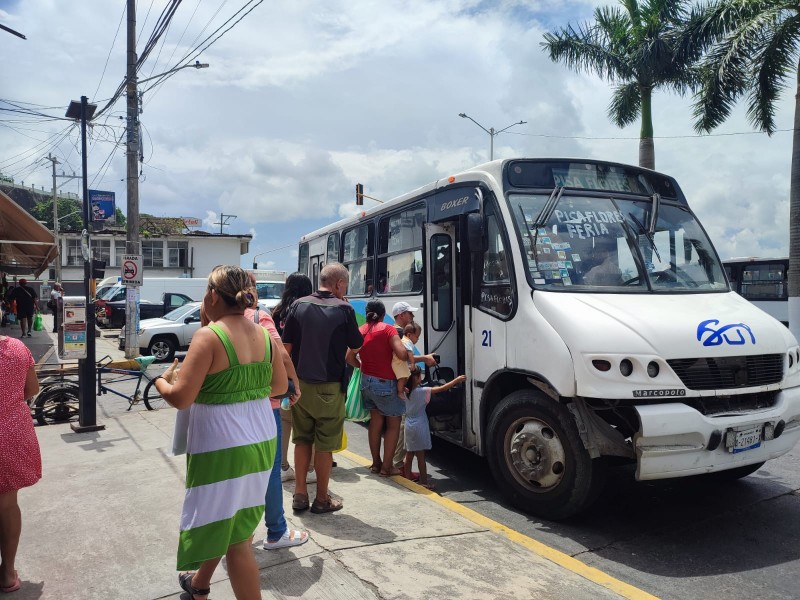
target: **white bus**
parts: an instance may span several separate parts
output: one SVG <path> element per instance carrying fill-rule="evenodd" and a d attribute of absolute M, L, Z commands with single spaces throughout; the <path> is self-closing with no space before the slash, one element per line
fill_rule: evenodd
<path fill-rule="evenodd" d="M 596 497 L 609 462 L 634 461 L 639 481 L 718 472 L 721 477 L 740 478 L 793 448 L 800 434 L 800 348 L 788 329 L 730 290 L 720 259 L 673 177 L 635 167 L 580 159 L 518 159 L 491 162 L 437 181 L 366 212 L 301 237 L 298 267 L 315 281 L 324 262 L 341 261 L 350 272 L 349 299 L 361 315 L 367 300 L 379 297 L 388 307 L 402 299 L 420 308 L 424 353 L 440 353 L 444 373 L 465 373 L 469 381 L 431 419 L 434 433 L 487 458 L 498 483 L 519 508 L 552 519 L 576 514 Z"/>
<path fill-rule="evenodd" d="M 789 325 L 788 308 L 788 258 L 733 258 L 722 262 L 731 285 L 731 289 L 787 326 Z"/>

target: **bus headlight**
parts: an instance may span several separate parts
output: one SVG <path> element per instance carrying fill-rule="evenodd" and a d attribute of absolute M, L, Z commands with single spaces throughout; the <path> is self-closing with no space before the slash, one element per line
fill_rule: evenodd
<path fill-rule="evenodd" d="M 620 371 L 623 376 L 627 377 L 631 375 L 633 371 L 633 365 L 630 360 L 626 358 L 620 362 Z"/>
<path fill-rule="evenodd" d="M 650 361 L 647 366 L 647 374 L 652 378 L 657 377 L 660 371 L 660 368 L 657 362 L 653 361 Z"/>

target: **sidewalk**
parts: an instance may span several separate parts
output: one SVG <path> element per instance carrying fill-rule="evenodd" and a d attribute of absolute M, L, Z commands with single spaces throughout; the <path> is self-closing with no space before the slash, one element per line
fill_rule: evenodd
<path fill-rule="evenodd" d="M 259 549 L 265 533 L 263 523 L 255 533 L 255 553 L 261 571 L 262 598 L 378 599 L 433 598 L 527 598 L 584 600 L 622 597 L 607 588 L 528 549 L 491 527 L 483 526 L 431 498 L 440 498 L 416 485 L 373 476 L 354 454 L 341 453 L 332 475 L 331 490 L 344 499 L 344 510 L 319 516 L 308 512 L 293 515 L 290 508 L 293 483 L 284 484 L 284 500 L 291 527 L 309 529 L 312 539 L 301 547 L 273 551 Z M 175 566 L 178 526 L 183 496 L 185 458 L 169 456 L 174 414 L 172 410 L 132 412 L 104 421 L 105 431 L 74 434 L 68 424 L 37 427 L 44 463 L 44 480 L 18 494 L 23 516 L 23 531 L 17 562 L 23 586 L 13 600 L 54 599 L 180 599 Z M 213 581 L 211 599 L 234 599 L 223 560 Z"/>

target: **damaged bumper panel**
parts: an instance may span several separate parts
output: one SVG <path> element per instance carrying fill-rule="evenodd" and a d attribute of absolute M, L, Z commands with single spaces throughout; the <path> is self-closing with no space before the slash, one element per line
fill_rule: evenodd
<path fill-rule="evenodd" d="M 637 458 L 636 480 L 648 480 L 678 477 L 707 473 L 754 464 L 778 457 L 789 451 L 800 438 L 800 387 L 779 392 L 775 406 L 763 410 L 707 416 L 682 403 L 671 403 L 636 407 L 641 425 L 639 432 L 633 437 Z"/>

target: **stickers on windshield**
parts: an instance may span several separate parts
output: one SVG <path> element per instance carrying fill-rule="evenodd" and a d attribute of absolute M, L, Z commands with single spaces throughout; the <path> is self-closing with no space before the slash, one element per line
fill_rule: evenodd
<path fill-rule="evenodd" d="M 575 262 L 581 262 L 581 259 L 579 254 L 577 253 L 573 253 L 572 256 L 572 261 Z"/>
<path fill-rule="evenodd" d="M 566 252 L 561 250 L 560 249 L 557 253 L 559 259 L 566 259 Z"/>

